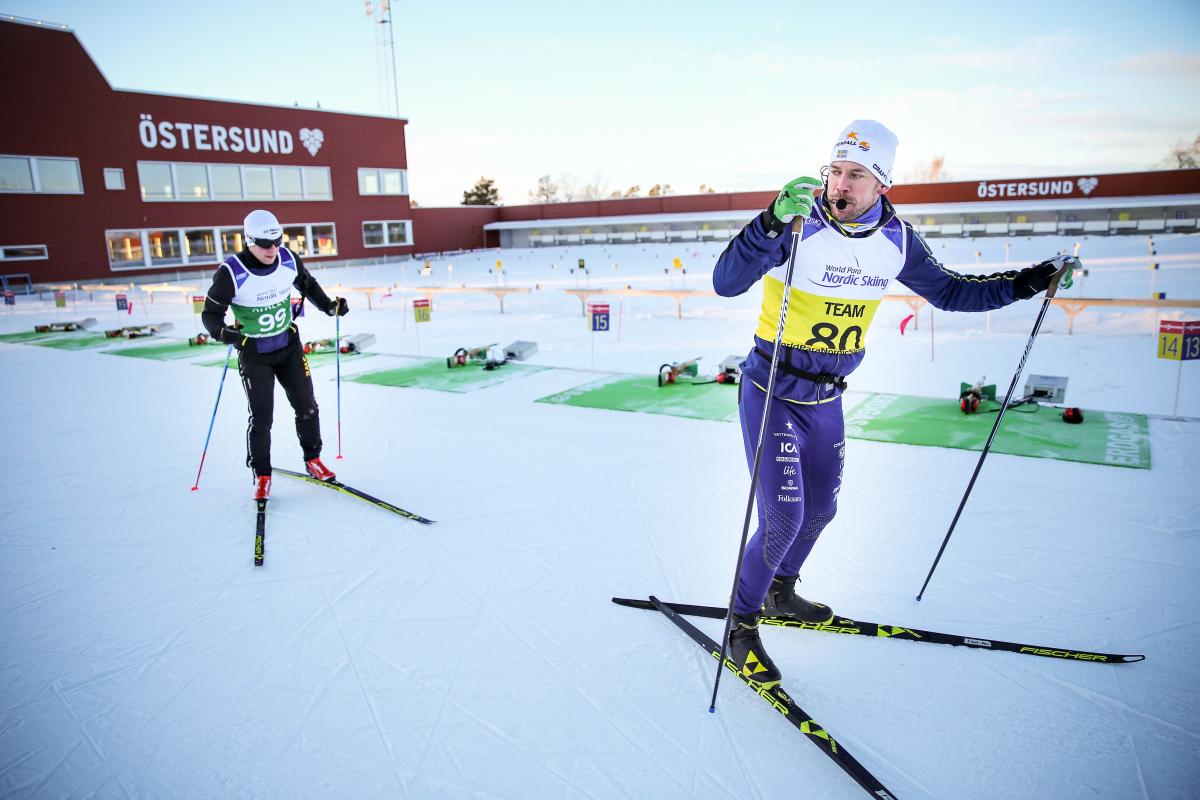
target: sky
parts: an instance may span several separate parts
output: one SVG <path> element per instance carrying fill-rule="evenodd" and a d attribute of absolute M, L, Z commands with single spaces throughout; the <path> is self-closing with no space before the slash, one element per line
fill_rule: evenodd
<path fill-rule="evenodd" d="M 615 191 L 668 183 L 676 194 L 694 193 L 702 183 L 721 191 L 772 190 L 794 177 L 818 172 L 843 126 L 858 117 L 881 120 L 900 136 L 895 175 L 901 183 L 941 155 L 949 180 L 1135 171 L 1152 168 L 1175 146 L 1200 136 L 1200 4 L 1192 0 L 1150 0 L 1132 8 L 1115 2 L 845 3 L 626 2 L 475 2 L 394 0 L 395 92 L 391 88 L 392 54 L 379 43 L 379 16 L 367 17 L 363 0 L 209 1 L 202 6 L 123 1 L 5 0 L 0 12 L 71 26 L 114 88 L 374 114 L 405 117 L 411 197 L 423 206 L 456 205 L 480 176 L 495 179 L 504 205 L 526 204 L 540 176 Z"/>

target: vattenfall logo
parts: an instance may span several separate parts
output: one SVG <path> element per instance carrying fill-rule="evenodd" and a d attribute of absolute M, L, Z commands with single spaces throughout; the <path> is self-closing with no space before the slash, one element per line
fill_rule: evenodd
<path fill-rule="evenodd" d="M 293 153 L 295 140 L 290 130 L 228 126 L 191 122 L 165 121 L 155 122 L 151 114 L 139 114 L 138 134 L 142 145 L 148 149 L 214 151 L 240 153 L 272 153 L 287 155 Z M 324 142 L 324 133 L 319 129 L 301 128 L 298 133 L 301 144 L 314 158 Z"/>
<path fill-rule="evenodd" d="M 855 131 L 851 131 L 847 133 L 846 138 L 836 144 L 835 147 L 848 146 L 856 146 L 861 150 L 865 152 L 870 150 L 870 145 L 868 141 L 860 139 Z"/>

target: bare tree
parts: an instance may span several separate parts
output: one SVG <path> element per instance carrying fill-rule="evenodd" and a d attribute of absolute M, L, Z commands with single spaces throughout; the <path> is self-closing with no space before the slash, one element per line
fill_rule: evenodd
<path fill-rule="evenodd" d="M 570 202 L 579 199 L 578 180 L 573 174 L 561 173 L 558 179 L 557 184 L 560 196 L 558 202 Z"/>
<path fill-rule="evenodd" d="M 940 155 L 933 158 L 930 162 L 920 165 L 906 176 L 906 183 L 930 183 L 943 182 L 949 180 L 949 176 L 945 169 L 945 157 Z"/>
<path fill-rule="evenodd" d="M 1189 169 L 1200 168 L 1200 134 L 1191 144 L 1178 143 L 1174 145 L 1163 159 L 1155 165 L 1168 169 Z"/>
<path fill-rule="evenodd" d="M 531 202 L 544 204 L 560 202 L 558 185 L 554 183 L 549 175 L 539 177 L 536 190 L 529 192 L 529 197 Z"/>

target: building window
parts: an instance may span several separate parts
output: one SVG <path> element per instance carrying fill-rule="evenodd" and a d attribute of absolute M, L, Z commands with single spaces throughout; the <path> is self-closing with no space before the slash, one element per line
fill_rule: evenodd
<path fill-rule="evenodd" d="M 81 194 L 83 191 L 78 160 L 72 158 L 12 156 L 0 156 L 0 192 L 29 193 Z"/>
<path fill-rule="evenodd" d="M 139 183 L 143 200 L 167 200 L 174 199 L 174 189 L 171 171 L 169 164 L 150 162 L 138 162 Z"/>
<path fill-rule="evenodd" d="M 108 231 L 107 240 L 110 264 L 113 269 L 128 268 L 140 268 L 145 266 L 145 259 L 143 250 L 142 235 L 140 231 Z"/>
<path fill-rule="evenodd" d="M 196 229 L 184 231 L 185 254 L 190 262 L 194 259 L 215 261 L 218 252 L 217 247 L 217 239 L 213 229 Z"/>
<path fill-rule="evenodd" d="M 7 192 L 34 192 L 30 160 L 26 158 L 3 156 L 0 159 L 0 191 Z"/>
<path fill-rule="evenodd" d="M 209 200 L 209 181 L 207 167 L 203 164 L 189 164 L 179 163 L 173 165 L 175 171 L 177 195 L 179 200 Z"/>
<path fill-rule="evenodd" d="M 302 256 L 308 255 L 306 248 L 307 241 L 306 226 L 301 225 L 299 226 L 285 226 L 283 230 L 284 247 Z"/>
<path fill-rule="evenodd" d="M 222 251 L 227 254 L 231 254 L 239 252 L 244 248 L 243 229 L 239 228 L 223 228 L 219 230 Z"/>
<path fill-rule="evenodd" d="M 104 176 L 104 181 L 106 190 L 111 190 L 124 191 L 125 187 L 124 173 L 122 168 L 105 168 L 103 172 Z"/>
<path fill-rule="evenodd" d="M 362 223 L 364 247 L 403 246 L 411 245 L 410 227 L 411 222 L 406 220 L 395 220 L 391 221 L 366 221 Z"/>
<path fill-rule="evenodd" d="M 245 193 L 246 199 L 274 199 L 274 191 L 270 167 L 250 167 L 244 167 Z"/>
<path fill-rule="evenodd" d="M 276 198 L 282 200 L 298 200 L 303 199 L 303 191 L 300 167 L 276 167 L 274 171 L 275 179 Z"/>
<path fill-rule="evenodd" d="M 305 167 L 303 171 L 305 199 L 313 200 L 328 200 L 332 198 L 329 169 Z"/>
<path fill-rule="evenodd" d="M 359 188 L 360 195 L 402 195 L 407 194 L 407 179 L 406 170 L 390 168 L 360 168 L 358 172 Z"/>
<path fill-rule="evenodd" d="M 235 165 L 214 164 L 209 166 L 212 185 L 211 197 L 215 200 L 240 200 L 243 196 L 241 170 L 239 166 Z"/>
<path fill-rule="evenodd" d="M 405 221 L 391 221 L 386 224 L 388 244 L 399 244 L 406 245 L 411 244 L 408 237 L 408 223 Z"/>
<path fill-rule="evenodd" d="M 44 260 L 48 259 L 48 249 L 46 245 L 21 245 L 19 246 L 8 246 L 0 247 L 0 261 L 6 261 Z"/>
<path fill-rule="evenodd" d="M 154 267 L 179 265 L 184 263 L 183 251 L 180 245 L 180 232 L 176 230 L 155 230 L 147 232 L 146 237 L 150 259 L 150 265 Z"/>
<path fill-rule="evenodd" d="M 313 224 L 311 228 L 311 241 L 313 245 L 312 255 L 323 256 L 332 256 L 337 255 L 335 229 L 333 224 Z"/>
<path fill-rule="evenodd" d="M 383 222 L 363 222 L 363 238 L 364 246 L 369 247 L 375 247 L 386 245 Z"/>
<path fill-rule="evenodd" d="M 191 162 L 138 162 L 139 182 L 143 201 L 272 200 L 283 201 L 332 200 L 330 168 L 323 167 L 211 164 Z M 13 185 L 20 185 L 20 165 L 1 165 L 11 172 Z"/>

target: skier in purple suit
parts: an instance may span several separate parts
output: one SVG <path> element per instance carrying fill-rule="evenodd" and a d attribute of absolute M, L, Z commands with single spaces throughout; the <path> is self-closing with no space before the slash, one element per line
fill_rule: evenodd
<path fill-rule="evenodd" d="M 1059 268 L 1054 262 L 990 275 L 962 275 L 947 269 L 936 260 L 919 234 L 897 216 L 888 198 L 898 138 L 875 120 L 855 120 L 838 136 L 822 181 L 804 176 L 788 183 L 769 207 L 743 228 L 718 259 L 713 276 L 714 290 L 724 297 L 738 296 L 760 281 L 764 299 L 752 349 L 744 362 L 739 404 L 746 457 L 753 470 L 792 242 L 788 224 L 799 226 L 801 236 L 796 258 L 756 494 L 759 526 L 748 543 L 732 606 L 729 653 L 745 677 L 769 689 L 781 682 L 780 672 L 763 648 L 757 627 L 761 613 L 823 624 L 834 617 L 828 605 L 807 601 L 794 592 L 800 571 L 820 535 L 836 514 L 845 454 L 842 397 L 848 377 L 865 355 L 867 329 L 891 281 L 897 280 L 941 310 L 986 312 L 1045 291 Z"/>

